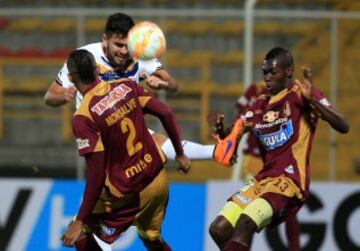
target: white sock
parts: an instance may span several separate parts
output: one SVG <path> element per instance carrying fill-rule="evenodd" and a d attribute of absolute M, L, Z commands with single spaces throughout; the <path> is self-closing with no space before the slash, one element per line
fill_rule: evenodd
<path fill-rule="evenodd" d="M 94 238 L 103 251 L 112 251 L 111 245 L 103 241 L 98 237 L 94 234 L 93 233 Z"/>
<path fill-rule="evenodd" d="M 182 143 L 184 150 L 186 156 L 191 160 L 211 160 L 213 155 L 214 147 L 216 145 L 204 145 L 185 140 L 183 140 Z M 164 143 L 161 148 L 164 152 L 168 159 L 175 160 L 175 156 L 176 154 L 173 146 L 170 139 L 167 139 Z"/>

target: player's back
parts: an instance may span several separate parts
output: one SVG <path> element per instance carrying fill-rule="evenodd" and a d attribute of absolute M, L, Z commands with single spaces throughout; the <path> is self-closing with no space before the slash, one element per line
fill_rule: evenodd
<path fill-rule="evenodd" d="M 95 126 L 94 130 L 98 130 L 101 135 L 101 143 L 105 151 L 107 171 L 109 186 L 114 186 L 120 193 L 124 194 L 136 192 L 142 190 L 161 170 L 165 159 L 159 149 L 156 145 L 147 129 L 143 116 L 142 104 L 151 98 L 150 96 L 140 96 L 139 89 L 141 88 L 134 82 L 127 79 L 123 79 L 116 82 L 101 82 L 87 92 L 81 105 L 75 115 L 88 113 Z"/>

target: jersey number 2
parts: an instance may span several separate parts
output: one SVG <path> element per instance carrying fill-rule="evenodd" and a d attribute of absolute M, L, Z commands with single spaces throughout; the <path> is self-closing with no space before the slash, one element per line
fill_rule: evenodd
<path fill-rule="evenodd" d="M 126 141 L 126 146 L 129 156 L 132 156 L 137 152 L 143 148 L 141 147 L 143 147 L 141 142 L 134 143 L 135 138 L 136 136 L 136 132 L 134 124 L 131 119 L 125 117 L 125 118 L 122 119 L 121 124 L 121 129 L 123 133 L 127 133 L 129 130 L 129 134 L 128 137 Z"/>

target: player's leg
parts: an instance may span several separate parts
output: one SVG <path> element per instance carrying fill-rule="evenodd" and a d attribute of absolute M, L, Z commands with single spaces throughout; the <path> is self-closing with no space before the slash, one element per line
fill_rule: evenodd
<path fill-rule="evenodd" d="M 97 242 L 94 238 L 92 234 L 87 234 L 81 237 L 80 237 L 78 241 L 76 241 L 74 245 L 76 250 L 79 251 L 90 251 L 88 250 L 97 251 L 103 251 L 103 249 L 99 246 Z M 111 250 L 111 246 L 110 249 L 108 250 Z"/>
<path fill-rule="evenodd" d="M 229 200 L 224 206 L 215 220 L 211 224 L 209 230 L 211 236 L 220 249 L 223 249 L 229 242 L 233 236 L 235 229 L 240 218 L 245 209 L 250 202 L 256 199 L 257 195 L 255 191 L 259 191 L 259 186 L 258 182 L 249 181 L 249 183 L 242 187 L 240 190 L 233 194 Z"/>
<path fill-rule="evenodd" d="M 286 236 L 288 241 L 288 245 L 289 251 L 300 251 L 300 240 L 299 242 L 300 234 L 300 225 L 298 221 L 296 216 L 295 215 L 291 217 L 288 217 L 285 222 L 285 228 Z"/>
<path fill-rule="evenodd" d="M 214 149 L 215 145 L 204 145 L 189 141 L 183 139 L 182 143 L 184 150 L 185 155 L 189 157 L 189 159 L 194 160 L 203 160 L 212 159 Z M 170 159 L 174 160 L 176 155 L 176 154 L 170 139 L 165 136 L 165 135 L 154 132 L 152 132 L 152 135 L 157 144 L 159 145 L 167 157 L 169 159 Z"/>
<path fill-rule="evenodd" d="M 136 215 L 135 220 L 135 224 L 137 228 L 139 236 L 147 250 L 152 251 L 171 251 L 171 248 L 161 236 L 161 226 L 165 213 L 168 201 L 169 195 L 167 179 L 165 170 L 162 170 L 159 174 L 144 190 L 140 192 L 140 212 Z"/>
<path fill-rule="evenodd" d="M 211 224 L 209 230 L 210 235 L 219 248 L 223 249 L 227 243 L 231 238 L 234 232 L 235 226 L 240 216 L 242 209 L 236 204 L 232 201 L 228 201 L 222 209 L 219 214 Z"/>

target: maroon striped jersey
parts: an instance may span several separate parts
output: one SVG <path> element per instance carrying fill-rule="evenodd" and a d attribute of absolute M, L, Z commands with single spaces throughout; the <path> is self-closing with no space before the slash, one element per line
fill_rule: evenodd
<path fill-rule="evenodd" d="M 77 143 L 79 155 L 85 155 L 94 152 L 105 151 L 106 179 L 105 184 L 113 190 L 115 188 L 118 193 L 123 194 L 128 194 L 141 191 L 144 188 L 154 179 L 161 170 L 166 160 L 165 156 L 155 143 L 147 128 L 143 117 L 146 104 L 151 102 L 154 97 L 134 82 L 127 79 L 123 79 L 116 82 L 98 82 L 89 87 L 80 106 L 74 115 L 72 121 L 73 128 Z"/>
<path fill-rule="evenodd" d="M 317 124 L 318 117 L 301 94 L 300 85 L 292 84 L 274 96 L 266 95 L 261 95 L 249 109 L 243 117 L 245 122 L 245 126 L 251 127 L 252 131 L 256 137 L 259 144 L 260 153 L 264 163 L 264 168 L 255 177 L 258 181 L 268 177 L 276 177 L 282 175 L 289 177 L 300 187 L 306 198 L 308 194 L 310 174 L 309 160 L 312 142 Z M 323 104 L 330 106 L 330 105 L 318 88 L 313 87 L 313 97 L 318 100 Z"/>

